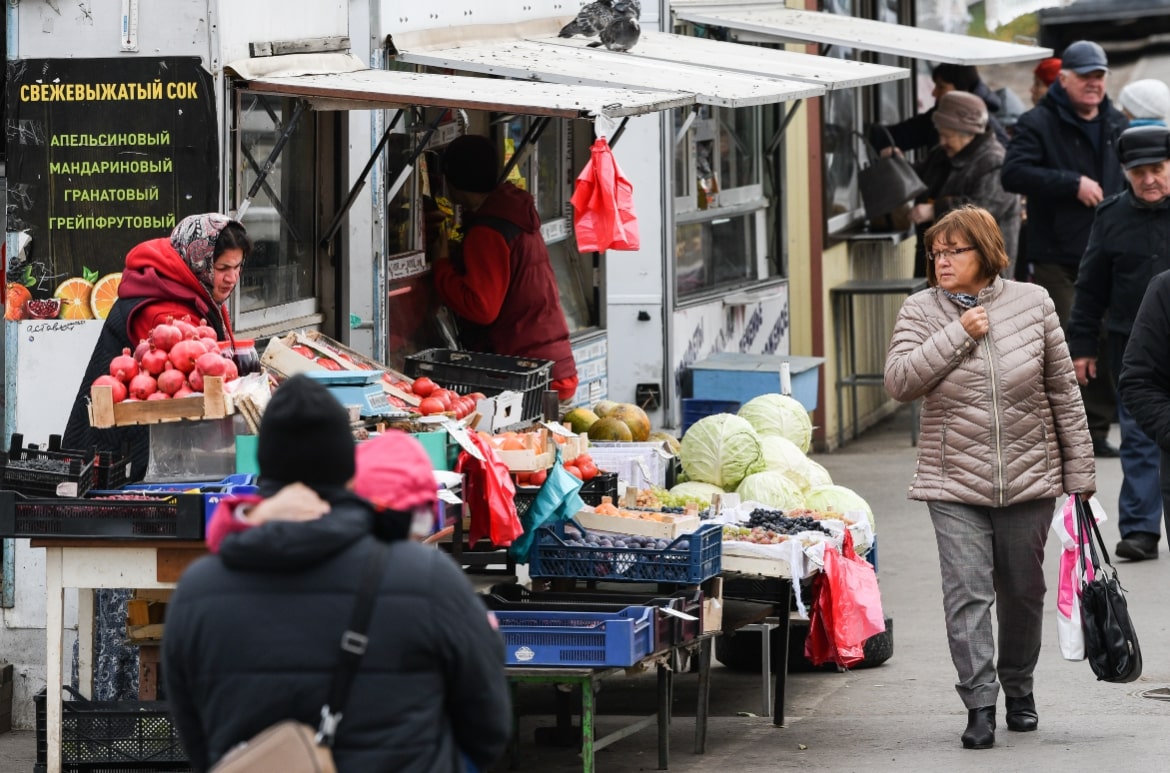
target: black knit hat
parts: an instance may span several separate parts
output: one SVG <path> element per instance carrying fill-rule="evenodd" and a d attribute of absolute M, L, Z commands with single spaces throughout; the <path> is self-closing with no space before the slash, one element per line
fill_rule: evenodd
<path fill-rule="evenodd" d="M 263 414 L 259 430 L 257 456 L 260 478 L 285 483 L 301 482 L 310 485 L 343 485 L 355 475 L 355 448 L 348 413 L 326 387 L 306 375 L 296 375 L 286 381 L 276 390 Z"/>
<path fill-rule="evenodd" d="M 450 143 L 443 155 L 442 165 L 443 173 L 449 185 L 462 191 L 478 193 L 487 193 L 496 188 L 500 172 L 498 156 L 495 147 L 489 139 L 480 135 L 466 135 L 457 138 Z"/>

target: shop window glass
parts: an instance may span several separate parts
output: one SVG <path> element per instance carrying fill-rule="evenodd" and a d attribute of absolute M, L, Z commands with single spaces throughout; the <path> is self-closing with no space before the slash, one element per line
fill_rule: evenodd
<path fill-rule="evenodd" d="M 768 247 L 760 237 L 760 217 L 769 211 L 769 200 L 763 193 L 762 107 L 732 109 L 703 105 L 674 111 L 674 166 L 675 270 L 676 296 L 681 300 L 710 292 L 742 286 L 780 275 L 778 258 L 765 255 Z"/>
<path fill-rule="evenodd" d="M 316 221 L 314 207 L 317 198 L 315 168 L 316 134 L 314 113 L 306 111 L 301 116 L 288 140 L 242 218 L 255 246 L 242 274 L 239 287 L 239 312 L 247 312 L 315 298 Z M 295 100 L 241 93 L 238 98 L 233 167 L 234 174 L 235 208 L 240 206 L 292 117 Z"/>

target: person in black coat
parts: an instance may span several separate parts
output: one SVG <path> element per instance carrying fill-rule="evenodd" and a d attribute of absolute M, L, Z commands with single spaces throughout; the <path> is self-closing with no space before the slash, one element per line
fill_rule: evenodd
<path fill-rule="evenodd" d="M 180 738 L 195 771 L 207 770 L 229 750 L 276 723 L 290 718 L 317 727 L 340 652 L 341 633 L 348 628 L 354 600 L 382 513 L 346 488 L 356 469 L 347 413 L 320 383 L 297 375 L 278 388 L 262 419 L 258 451 L 262 496 L 271 496 L 290 482 L 303 481 L 331 506 L 322 518 L 297 521 L 271 521 L 223 537 L 218 553 L 195 562 L 183 575 L 168 608 L 163 667 L 168 696 Z M 503 642 L 460 568 L 445 553 L 402 538 L 391 541 L 368 633 L 368 645 L 338 726 L 333 752 L 339 773 L 374 771 L 443 773 L 463 770 L 462 753 L 481 769 L 491 765 L 503 752 L 511 731 L 511 708 L 505 675 Z"/>
<path fill-rule="evenodd" d="M 1028 229 L 1027 254 L 1018 258 L 1031 264 L 1034 281 L 1047 289 L 1063 325 L 1068 324 L 1079 265 L 1087 244 L 1095 207 L 1107 197 L 1121 192 L 1126 185 L 1117 153 L 1117 141 L 1129 122 L 1113 105 L 1105 91 L 1108 68 L 1104 51 L 1095 43 L 1080 40 L 1064 50 L 1060 74 L 1038 105 L 1019 118 L 1000 173 L 1004 189 L 1027 196 Z M 1107 443 L 1107 436 L 1116 411 L 1111 379 L 1106 377 L 1091 382 L 1082 391 L 1096 455 L 1118 457 L 1118 451 Z M 1098 356 L 1099 369 L 1104 370 L 1105 356 Z"/>
<path fill-rule="evenodd" d="M 1103 321 L 1107 333 L 1111 373 L 1119 373 L 1136 314 L 1153 276 L 1170 268 L 1170 128 L 1148 125 L 1127 129 L 1120 138 L 1119 151 L 1130 187 L 1099 205 L 1077 279 L 1075 298 L 1068 329 L 1068 343 L 1080 384 L 1096 377 L 1097 344 Z M 1122 402 L 1118 407 L 1121 436 L 1121 463 L 1124 474 L 1118 508 L 1118 524 L 1122 539 L 1115 548 L 1118 556 L 1132 560 L 1157 559 L 1164 506 L 1159 484 L 1160 454 L 1156 443 L 1145 433 Z"/>
<path fill-rule="evenodd" d="M 1119 395 L 1124 405 L 1145 434 L 1156 443 L 1160 451 L 1160 488 L 1167 531 L 1170 535 L 1170 271 L 1163 271 L 1155 276 L 1148 286 L 1134 320 L 1124 354 L 1118 386 Z"/>

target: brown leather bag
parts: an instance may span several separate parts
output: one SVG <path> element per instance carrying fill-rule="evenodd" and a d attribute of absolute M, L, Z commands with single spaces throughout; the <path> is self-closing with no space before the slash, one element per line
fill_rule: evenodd
<path fill-rule="evenodd" d="M 238 745 L 231 750 L 212 768 L 210 773 L 336 773 L 332 752 L 330 748 L 318 744 L 315 729 L 305 724 L 290 719 L 271 726 L 249 740 Z"/>

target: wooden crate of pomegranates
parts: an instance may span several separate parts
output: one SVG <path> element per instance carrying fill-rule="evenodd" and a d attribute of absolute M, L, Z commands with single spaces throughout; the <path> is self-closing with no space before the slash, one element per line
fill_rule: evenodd
<path fill-rule="evenodd" d="M 106 385 L 95 385 L 91 387 L 91 398 L 89 408 L 90 424 L 96 428 L 106 428 L 118 426 L 142 425 L 186 419 L 191 420 L 220 419 L 234 413 L 234 405 L 224 391 L 222 377 L 206 376 L 203 380 L 204 393 L 162 400 L 139 400 L 114 402 L 113 387 Z"/>

